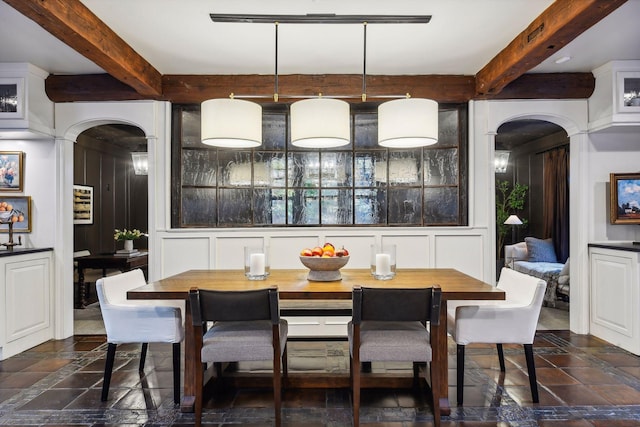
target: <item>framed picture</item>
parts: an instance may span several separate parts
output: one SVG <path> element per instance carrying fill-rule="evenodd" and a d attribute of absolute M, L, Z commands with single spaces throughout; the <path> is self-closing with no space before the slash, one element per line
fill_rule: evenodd
<path fill-rule="evenodd" d="M 24 112 L 24 78 L 0 78 L 0 119 L 23 119 L 25 115 Z"/>
<path fill-rule="evenodd" d="M 640 224 L 640 173 L 610 173 L 610 217 L 611 224 Z"/>
<path fill-rule="evenodd" d="M 0 192 L 13 191 L 19 192 L 23 191 L 24 172 L 23 163 L 24 152 L 16 152 L 0 151 Z"/>
<path fill-rule="evenodd" d="M 77 185 L 73 185 L 73 209 L 74 211 L 73 224 L 93 224 L 93 186 Z"/>
<path fill-rule="evenodd" d="M 9 232 L 8 220 L 13 222 L 13 232 L 20 233 L 28 233 L 32 231 L 31 198 L 30 196 L 0 196 L 0 232 Z"/>

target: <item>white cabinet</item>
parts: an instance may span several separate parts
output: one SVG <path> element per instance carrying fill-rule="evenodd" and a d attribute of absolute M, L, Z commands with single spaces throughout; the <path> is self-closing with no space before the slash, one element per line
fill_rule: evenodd
<path fill-rule="evenodd" d="M 635 354 L 640 356 L 640 253 L 634 251 L 611 249 L 599 247 L 590 247 L 590 331 L 592 335 L 598 337 Z"/>
<path fill-rule="evenodd" d="M 45 90 L 45 83 L 48 73 L 39 68 L 27 63 L 0 63 L 0 84 L 3 88 L 4 101 L 12 106 L 8 111 L 2 113 L 0 117 L 0 136 L 4 139 L 47 139 L 55 135 L 54 128 L 54 104 L 47 96 Z"/>
<path fill-rule="evenodd" d="M 0 257 L 0 361 L 54 338 L 52 271 L 52 251 L 48 250 L 40 252 L 20 254 Z"/>
<path fill-rule="evenodd" d="M 640 61 L 636 60 L 628 61 L 612 61 L 594 70 L 593 73 L 596 80 L 594 92 L 588 101 L 589 113 L 589 132 L 609 131 L 613 129 L 624 132 L 636 132 L 640 127 Z"/>

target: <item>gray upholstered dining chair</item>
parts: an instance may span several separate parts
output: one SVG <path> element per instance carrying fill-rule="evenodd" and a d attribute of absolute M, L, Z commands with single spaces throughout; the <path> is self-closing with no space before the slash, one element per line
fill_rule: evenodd
<path fill-rule="evenodd" d="M 146 285 L 145 277 L 139 268 L 131 271 L 98 279 L 96 283 L 96 288 L 107 337 L 108 345 L 101 399 L 107 401 L 117 345 L 125 343 L 142 343 L 142 348 L 139 366 L 139 371 L 143 372 L 148 347 L 148 343 L 171 343 L 173 354 L 173 375 L 174 403 L 179 403 L 180 397 L 180 365 L 181 343 L 184 338 L 184 331 L 181 310 L 182 302 L 167 300 L 128 300 L 126 295 L 129 290 Z"/>
<path fill-rule="evenodd" d="M 438 325 L 441 299 L 441 289 L 437 286 L 423 288 L 411 289 L 389 288 L 368 288 L 354 287 L 353 292 L 353 309 L 352 320 L 348 325 L 348 337 L 350 349 L 350 369 L 352 384 L 354 425 L 359 426 L 361 362 L 391 361 L 413 362 L 415 377 L 418 373 L 416 362 L 432 363 L 431 333 L 427 325 Z M 438 370 L 431 368 L 431 389 L 433 400 L 434 423 L 436 427 L 440 425 L 440 409 L 439 396 L 440 386 L 438 376 L 432 374 Z"/>
<path fill-rule="evenodd" d="M 288 330 L 287 321 L 280 318 L 277 287 L 263 289 L 243 291 L 217 291 L 192 288 L 189 294 L 189 300 L 193 318 L 196 362 L 195 372 L 196 380 L 195 412 L 196 416 L 196 426 L 200 426 L 202 420 L 204 364 L 212 362 L 216 367 L 225 362 L 254 361 L 273 360 L 273 389 L 276 425 L 280 425 L 281 417 L 281 365 L 286 379 L 287 373 L 287 358 L 286 349 Z M 222 375 L 222 370 L 218 369 L 218 375 Z"/>
<path fill-rule="evenodd" d="M 450 301 L 447 309 L 448 329 L 457 345 L 457 404 L 462 406 L 464 394 L 464 368 L 465 346 L 472 343 L 485 343 L 496 344 L 501 373 L 505 371 L 503 344 L 522 344 L 524 349 L 533 403 L 538 403 L 539 399 L 533 351 L 534 338 L 547 284 L 544 280 L 507 268 L 502 268 L 497 287 L 505 291 L 505 301 Z"/>

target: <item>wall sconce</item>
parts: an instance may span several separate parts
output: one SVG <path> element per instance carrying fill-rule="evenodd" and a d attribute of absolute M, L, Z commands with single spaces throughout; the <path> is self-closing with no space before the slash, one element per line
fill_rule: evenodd
<path fill-rule="evenodd" d="M 505 173 L 507 169 L 509 158 L 510 152 L 503 150 L 495 150 L 495 173 Z"/>
<path fill-rule="evenodd" d="M 135 175 L 148 175 L 148 152 L 132 152 L 131 154 L 134 170 Z"/>

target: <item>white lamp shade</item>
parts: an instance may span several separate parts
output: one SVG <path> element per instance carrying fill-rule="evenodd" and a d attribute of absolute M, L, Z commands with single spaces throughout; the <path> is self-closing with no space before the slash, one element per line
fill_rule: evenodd
<path fill-rule="evenodd" d="M 517 215 L 511 215 L 505 220 L 504 224 L 507 225 L 519 225 L 523 224 L 523 223 Z"/>
<path fill-rule="evenodd" d="M 378 142 L 380 146 L 391 148 L 409 148 L 426 146 L 435 144 L 438 140 L 438 103 L 432 100 L 417 98 L 409 98 L 385 102 L 378 107 Z"/>
<path fill-rule="evenodd" d="M 213 99 L 202 102 L 201 107 L 201 139 L 203 144 L 225 148 L 248 148 L 261 146 L 262 140 L 262 107 L 258 104 L 249 101 L 234 99 Z"/>
<path fill-rule="evenodd" d="M 350 143 L 350 107 L 348 103 L 341 100 L 325 98 L 315 98 L 294 102 L 291 106 L 290 112 L 291 118 L 291 141 L 294 146 L 308 148 L 329 148 L 343 146 Z"/>

